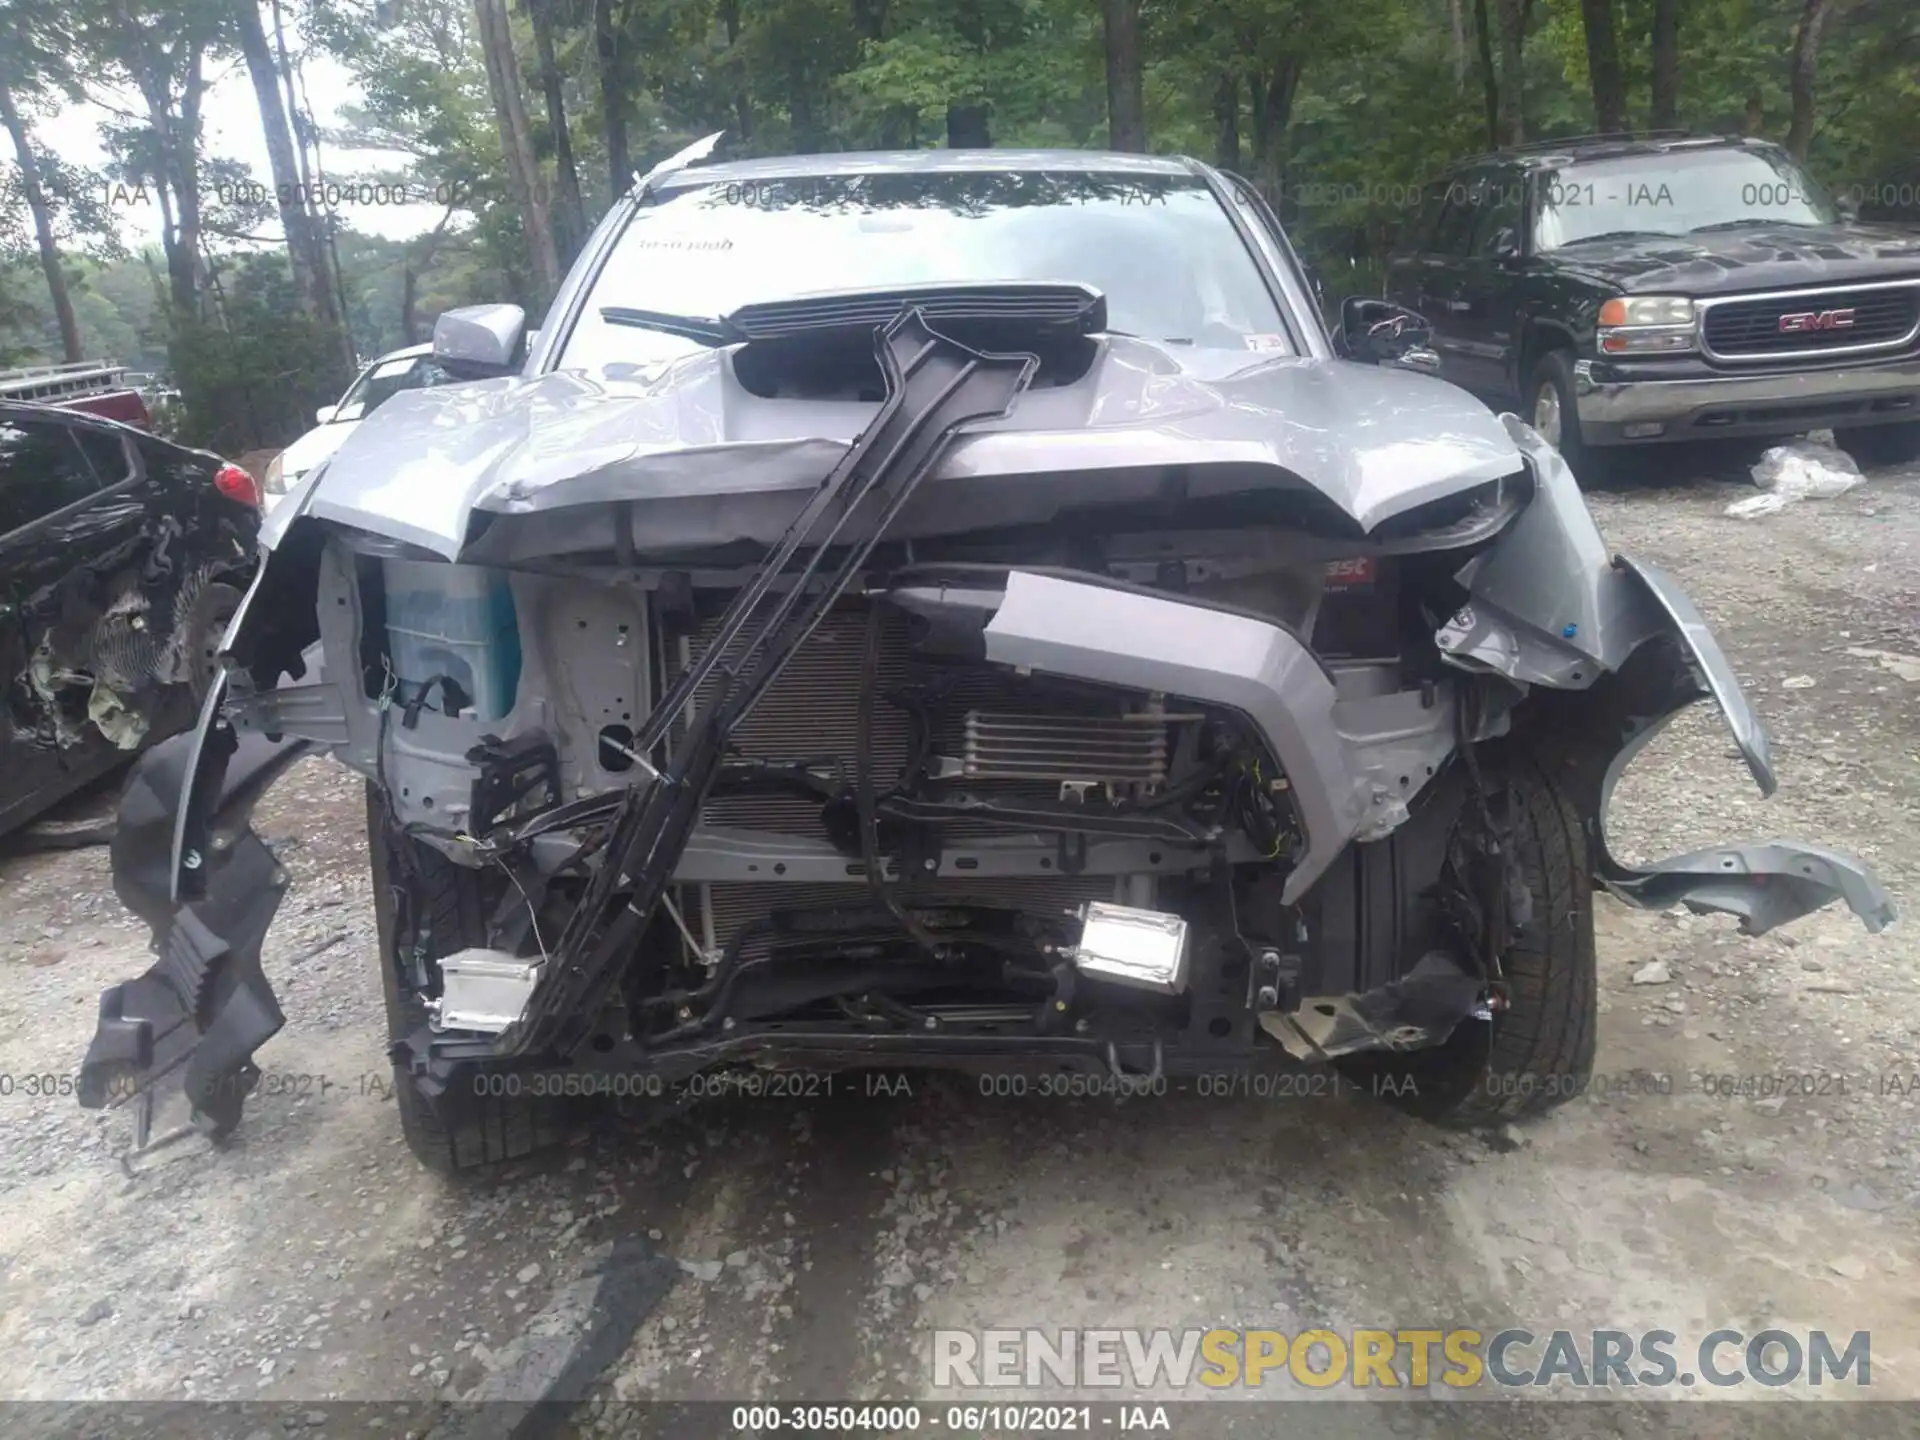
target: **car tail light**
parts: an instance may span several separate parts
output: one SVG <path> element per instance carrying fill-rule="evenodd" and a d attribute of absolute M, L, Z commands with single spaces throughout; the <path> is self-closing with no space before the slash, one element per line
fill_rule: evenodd
<path fill-rule="evenodd" d="M 264 502 L 259 484 L 249 472 L 236 464 L 225 463 L 213 475 L 213 485 L 223 495 L 237 502 L 260 508 Z"/>

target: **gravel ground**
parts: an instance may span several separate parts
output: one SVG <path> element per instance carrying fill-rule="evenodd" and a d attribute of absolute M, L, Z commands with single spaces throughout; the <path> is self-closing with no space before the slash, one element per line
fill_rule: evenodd
<path fill-rule="evenodd" d="M 622 1399 L 930 1397 L 930 1329 L 1012 1326 L 1504 1327 L 1871 1330 L 1875 1395 L 1920 1399 L 1920 932 L 1910 920 L 1875 938 L 1832 908 L 1762 939 L 1742 939 L 1731 921 L 1600 905 L 1601 1035 L 1596 1092 L 1505 1139 L 1451 1136 L 1349 1095 L 1230 1102 L 1188 1094 L 1132 1103 L 990 1099 L 969 1080 L 914 1078 L 909 1094 L 719 1104 L 646 1133 L 611 1116 L 551 1161 L 456 1185 L 422 1172 L 403 1148 L 385 1074 L 358 781 L 310 760 L 268 797 L 256 820 L 296 878 L 265 955 L 289 1025 L 259 1056 L 269 1078 L 224 1150 L 195 1138 L 126 1162 L 127 1115 L 83 1113 L 69 1095 L 29 1095 L 26 1076 L 71 1074 L 90 1035 L 100 989 L 146 967 L 146 933 L 114 900 L 103 848 L 0 860 L 0 1085 L 0 1385 L 0 1397 L 40 1400 L 230 1398 L 269 1402 L 288 1428 L 327 1428 L 329 1398 L 412 1404 L 507 1389 L 531 1323 L 564 1312 L 575 1283 L 615 1241 L 670 1257 L 676 1283 L 605 1372 L 601 1393 Z M 1865 857 L 1910 916 L 1920 900 L 1920 473 L 1881 473 L 1855 492 L 1754 521 L 1722 514 L 1749 486 L 1674 461 L 1649 482 L 1591 497 L 1610 542 L 1676 573 L 1711 619 L 1772 731 L 1782 790 L 1762 803 L 1710 710 L 1684 717 L 1635 765 L 1618 799 L 1614 829 L 1623 856 L 1655 856 L 1726 839 L 1802 836 Z M 1721 1097 L 1699 1076 L 1821 1075 L 1808 1093 Z M 1672 1094 L 1644 1093 L 1646 1075 L 1673 1077 Z"/>

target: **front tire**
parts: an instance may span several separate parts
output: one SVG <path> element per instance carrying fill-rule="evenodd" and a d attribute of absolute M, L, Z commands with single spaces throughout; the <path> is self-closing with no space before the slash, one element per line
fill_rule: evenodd
<path fill-rule="evenodd" d="M 1579 810 L 1538 757 L 1518 748 L 1498 757 L 1490 753 L 1483 767 L 1495 815 L 1502 813 L 1531 901 L 1529 922 L 1512 935 L 1501 960 L 1508 1007 L 1487 1020 L 1466 1018 L 1440 1046 L 1402 1054 L 1371 1053 L 1350 1058 L 1346 1068 L 1371 1084 L 1375 1093 L 1422 1118 L 1454 1128 L 1479 1128 L 1545 1112 L 1584 1092 L 1592 1072 L 1597 1040 L 1597 986 L 1589 840 Z M 1461 824 L 1474 824 L 1472 801 L 1463 806 Z"/>
<path fill-rule="evenodd" d="M 1536 364 L 1524 391 L 1524 418 L 1559 451 L 1578 480 L 1584 483 L 1604 478 L 1603 454 L 1585 444 L 1579 423 L 1572 353 L 1561 348 L 1547 352 Z"/>
<path fill-rule="evenodd" d="M 1920 461 L 1920 422 L 1907 422 L 1838 430 L 1834 433 L 1836 441 L 1861 467 L 1905 465 Z"/>
<path fill-rule="evenodd" d="M 454 863 L 432 847 L 393 832 L 377 789 L 367 784 L 367 824 L 374 889 L 380 965 L 390 1045 L 428 1021 L 424 998 L 401 983 L 396 955 L 399 933 L 396 888 L 404 892 L 426 930 L 428 956 L 438 958 L 487 943 L 480 873 Z M 433 1099 L 424 1094 L 403 1066 L 394 1065 L 394 1080 L 403 1137 L 420 1163 L 441 1174 L 472 1172 L 533 1155 L 564 1143 L 569 1117 L 561 1101 L 551 1097 L 474 1095 L 453 1090 Z M 406 865 L 397 852 L 406 846 Z"/>

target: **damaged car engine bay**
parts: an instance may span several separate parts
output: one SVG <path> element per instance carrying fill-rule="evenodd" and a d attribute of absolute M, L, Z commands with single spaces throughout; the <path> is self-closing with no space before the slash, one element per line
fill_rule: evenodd
<path fill-rule="evenodd" d="M 1243 715 L 1231 706 L 988 659 L 986 626 L 1008 606 L 1067 607 L 1088 590 L 1106 592 L 1185 645 L 1183 608 L 1197 610 L 1235 639 L 1269 628 L 1325 636 L 1353 651 L 1315 676 L 1355 718 L 1378 716 L 1385 766 L 1417 765 L 1423 784 L 1451 745 L 1475 679 L 1411 671 L 1401 658 L 1400 558 L 1359 563 L 1308 559 L 1278 570 L 1257 543 L 1283 534 L 1227 530 L 1181 543 L 1187 559 L 1156 559 L 1169 541 L 1147 534 L 1082 535 L 1059 556 L 919 562 L 870 573 L 822 612 L 754 707 L 730 728 L 688 843 L 596 1030 L 656 1051 L 761 1023 L 825 1023 L 829 1033 L 1087 1034 L 1145 1060 L 1162 1042 L 1249 1046 L 1256 1008 L 1286 1014 L 1321 984 L 1344 996 L 1347 976 L 1309 972 L 1284 882 L 1308 856 L 1287 777 Z M 437 998 L 440 1031 L 480 1027 L 493 986 L 532 989 L 617 856 L 619 809 L 688 748 L 750 642 L 723 645 L 731 576 L 656 569 L 612 586 L 482 571 L 471 582 L 538 626 L 552 725 L 505 738 L 445 707 L 474 708 L 462 680 L 395 671 L 383 580 L 410 564 L 350 554 L 343 545 L 323 559 L 323 584 L 374 640 L 359 701 L 386 719 L 388 750 L 373 756 L 391 824 L 491 879 L 494 947 L 453 957 L 414 979 Z M 677 677 L 718 658 L 657 744 L 641 720 L 658 714 Z M 1155 955 L 1133 962 L 1135 911 L 1183 916 Z M 1376 802 L 1383 829 L 1421 787 L 1380 770 Z M 1113 926 L 1110 953 L 1087 944 L 1088 906 Z M 1138 558 L 1080 569 L 1090 545 Z M 1197 561 L 1192 546 L 1210 539 L 1222 553 Z M 1484 988 L 1461 971 L 1463 1005 Z M 635 879 L 608 896 L 634 903 Z M 769 593 L 755 618 L 794 593 Z M 1291 1024 L 1282 1040 L 1315 1047 Z"/>
<path fill-rule="evenodd" d="M 323 653 L 358 655 L 361 684 L 342 694 L 346 757 L 375 780 L 387 824 L 483 876 L 490 944 L 420 965 L 407 980 L 432 1000 L 416 1054 L 459 1049 L 458 1031 L 538 1030 L 521 1008 L 560 958 L 608 944 L 585 917 L 621 938 L 609 985 L 557 1007 L 547 1039 L 631 1063 L 629 1043 L 657 1062 L 759 1024 L 851 1056 L 883 1051 L 887 1035 L 993 1037 L 1061 1036 L 1086 1063 L 1156 1071 L 1174 1046 L 1202 1054 L 1250 1047 L 1259 1014 L 1301 1055 L 1442 1037 L 1487 991 L 1470 958 L 1429 986 L 1453 1012 L 1422 1016 L 1426 993 L 1377 1033 L 1342 998 L 1357 986 L 1334 954 L 1313 956 L 1297 901 L 1333 857 L 1311 853 L 1288 775 L 1242 708 L 1276 650 L 1283 674 L 1356 731 L 1302 739 L 1349 745 L 1371 791 L 1359 833 L 1393 830 L 1469 724 L 1490 723 L 1483 684 L 1417 653 L 1423 586 L 1462 557 L 1376 537 L 1362 547 L 1304 529 L 1319 508 L 1298 492 L 1273 496 L 1265 525 L 1243 500 L 1182 510 L 1193 530 L 1154 530 L 1154 506 L 943 542 L 800 547 L 802 520 L 758 570 L 692 557 L 681 567 L 576 555 L 560 575 L 398 558 L 335 533 L 316 554 Z M 1136 650 L 1156 629 L 1168 655 L 1243 649 L 1253 672 L 1237 687 L 1195 671 L 1191 695 L 1124 683 L 1142 657 L 1074 656 L 1072 637 L 1019 634 L 1016 615 L 1058 616 L 1090 601 L 1095 628 L 1126 624 Z M 1443 538 L 1490 534 L 1522 499 L 1520 477 L 1448 506 Z M 232 708 L 240 725 L 298 734 L 303 692 L 265 692 Z M 421 599 L 467 616 L 444 670 L 419 644 Z M 641 836 L 686 834 L 677 865 L 646 875 L 647 849 L 622 848 L 635 815 Z M 1315 994 L 1342 1001 L 1340 1024 L 1304 1028 L 1290 1015 Z M 858 504 L 827 482 L 809 508 L 830 531 Z M 947 348 L 916 322 L 896 328 L 923 349 Z M 1380 953 L 1374 979 L 1397 980 L 1396 957 Z M 1003 643 L 1032 652 L 1010 663 L 995 656 Z M 1445 857 L 1427 841 L 1435 886 Z"/>
<path fill-rule="evenodd" d="M 1722 910 L 1757 932 L 1842 898 L 1871 929 L 1893 918 L 1884 890 L 1849 858 L 1789 841 L 1724 846 L 1635 869 L 1607 853 L 1603 817 L 1618 772 L 1673 713 L 1711 697 L 1762 792 L 1775 786 L 1765 733 L 1696 609 L 1664 574 L 1608 551 L 1561 456 L 1525 426 L 1430 378 L 1392 370 L 1402 320 L 1359 306 L 1330 338 L 1283 250 L 1261 251 L 1215 175 L 1184 161 L 1128 176 L 1195 207 L 1265 288 L 1239 296 L 1285 330 L 1150 342 L 1112 321 L 1100 286 L 1035 279 L 876 284 L 685 315 L 596 301 L 626 226 L 718 204 L 697 171 L 612 213 L 529 354 L 518 309 L 484 305 L 440 317 L 435 357 L 476 379 L 398 397 L 283 501 L 263 532 L 267 558 L 229 631 L 196 733 L 153 751 L 130 782 L 114 847 L 117 891 L 154 928 L 159 963 L 103 996 L 81 1102 L 138 1094 L 176 1068 L 206 1129 L 236 1125 L 257 1050 L 283 1023 L 259 950 L 289 876 L 246 823 L 254 799 L 299 757 L 322 750 L 365 776 L 389 1036 L 409 1143 L 460 1166 L 528 1151 L 547 1123 L 524 1108 L 470 1120 L 492 1077 L 567 1072 L 580 1096 L 731 1067 L 1044 1067 L 1135 1086 L 1219 1067 L 1319 1061 L 1422 1082 L 1427 1114 L 1484 1119 L 1513 1097 L 1479 1088 L 1490 1063 L 1583 1077 L 1593 1064 L 1593 883 L 1636 905 Z M 576 328 L 594 343 L 665 346 L 645 365 L 555 368 Z M 1001 181 L 996 171 L 919 174 L 882 174 L 915 197 Z M 1033 174 L 1135 219 L 1104 176 Z"/>

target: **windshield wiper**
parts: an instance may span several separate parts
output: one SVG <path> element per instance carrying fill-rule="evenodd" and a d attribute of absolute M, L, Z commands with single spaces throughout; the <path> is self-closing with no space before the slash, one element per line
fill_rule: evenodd
<path fill-rule="evenodd" d="M 1562 242 L 1560 248 L 1581 244 L 1620 239 L 1644 237 L 1663 238 L 1678 238 L 1672 232 L 1656 231 L 1640 229 L 1621 229 L 1581 236 Z"/>
<path fill-rule="evenodd" d="M 1773 217 L 1749 216 L 1694 227 L 1687 233 L 1694 234 L 1731 229 L 1755 225 L 1779 225 L 1803 228 L 1813 228 L 1814 222 L 1791 220 Z"/>
<path fill-rule="evenodd" d="M 601 318 L 609 323 L 653 330 L 713 346 L 733 343 L 740 338 L 729 325 L 722 321 L 709 318 L 619 306 L 602 306 L 599 311 Z"/>

